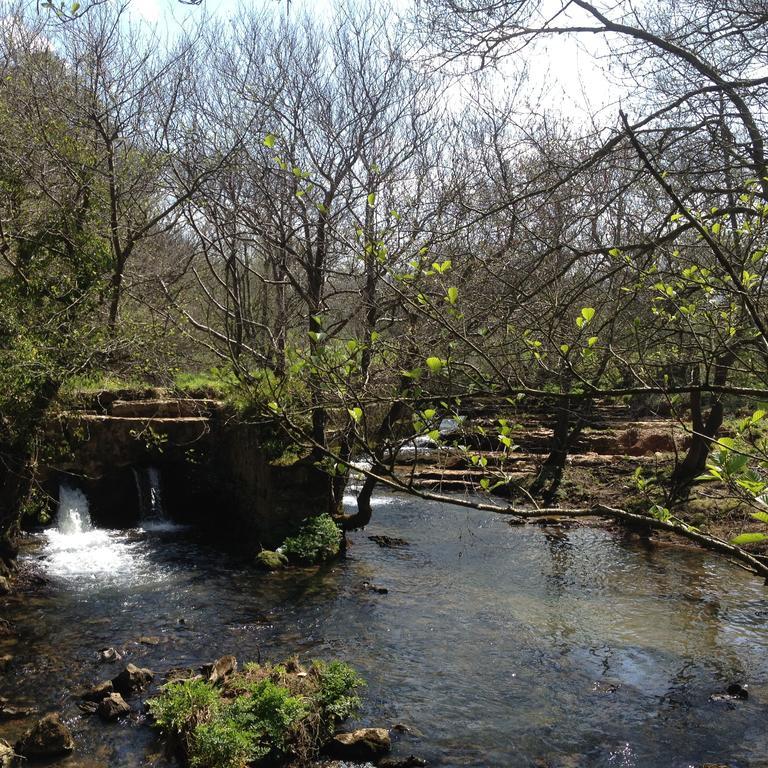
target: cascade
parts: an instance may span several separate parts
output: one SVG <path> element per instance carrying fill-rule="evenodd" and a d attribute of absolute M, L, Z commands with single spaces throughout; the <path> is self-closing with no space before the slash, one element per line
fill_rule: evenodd
<path fill-rule="evenodd" d="M 59 498 L 57 514 L 57 530 L 64 535 L 80 534 L 92 530 L 92 524 L 89 511 L 89 506 L 87 498 L 81 490 L 62 483 L 59 490 Z"/>
<path fill-rule="evenodd" d="M 160 474 L 155 467 L 141 468 L 134 467 L 132 471 L 135 479 L 140 517 L 141 521 L 148 520 L 162 521 L 166 519 L 162 501 L 162 490 Z"/>

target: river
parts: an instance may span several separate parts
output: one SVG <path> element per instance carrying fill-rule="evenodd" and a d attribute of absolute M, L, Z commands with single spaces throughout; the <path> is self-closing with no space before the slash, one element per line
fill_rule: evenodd
<path fill-rule="evenodd" d="M 161 672 L 176 666 L 195 666 L 230 652 L 242 660 L 278 660 L 296 652 L 304 658 L 340 658 L 356 666 L 368 681 L 360 724 L 406 726 L 410 733 L 395 736 L 394 754 L 417 754 L 436 766 L 473 766 L 485 768 L 607 766 L 677 768 L 723 762 L 734 768 L 768 766 L 768 590 L 759 580 L 722 559 L 697 551 L 668 546 L 649 548 L 603 528 L 580 527 L 568 530 L 508 526 L 504 517 L 396 495 L 375 497 L 374 521 L 365 531 L 352 534 L 348 559 L 328 567 L 269 574 L 221 555 L 188 531 L 158 520 L 132 531 L 97 530 L 81 519 L 41 534 L 23 557 L 48 577 L 49 583 L 4 611 L 19 631 L 14 657 L 0 681 L 0 694 L 15 703 L 62 711 L 79 744 L 75 754 L 60 764 L 70 767 L 167 765 L 159 745 L 138 712 L 131 720 L 111 726 L 79 713 L 75 690 L 115 675 L 120 668 L 97 662 L 97 650 L 114 645 L 131 662 Z M 749 684 L 747 701 L 711 701 L 709 696 L 735 682 Z M 409 546 L 383 549 L 367 537 L 378 534 L 405 538 Z M 0 735 L 13 740 L 25 723 L 0 723 Z M 389 591 L 375 593 L 365 582 Z"/>

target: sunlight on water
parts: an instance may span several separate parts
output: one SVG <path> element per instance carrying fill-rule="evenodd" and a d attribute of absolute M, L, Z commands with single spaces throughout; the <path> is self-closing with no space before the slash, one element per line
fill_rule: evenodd
<path fill-rule="evenodd" d="M 148 560 L 143 533 L 177 531 L 184 528 L 166 520 L 148 520 L 143 522 L 143 528 L 135 531 L 122 531 L 94 528 L 90 516 L 88 499 L 81 490 L 64 485 L 60 487 L 56 527 L 48 530 L 43 562 L 48 575 L 73 583 L 81 589 L 95 583 L 100 586 L 131 585 L 147 580 L 154 582 L 165 579 L 165 574 Z"/>

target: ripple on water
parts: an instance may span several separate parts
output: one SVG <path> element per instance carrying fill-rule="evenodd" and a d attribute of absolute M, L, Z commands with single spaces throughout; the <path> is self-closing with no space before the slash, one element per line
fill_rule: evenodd
<path fill-rule="evenodd" d="M 277 659 L 297 651 L 308 657 L 341 657 L 358 667 L 369 683 L 360 725 L 405 724 L 424 736 L 396 738 L 396 754 L 418 754 L 440 767 L 527 768 L 531 765 L 666 768 L 715 763 L 757 768 L 768 751 L 768 734 L 763 727 L 768 691 L 768 600 L 763 586 L 725 561 L 702 553 L 670 548 L 644 549 L 602 530 L 579 528 L 552 537 L 537 527 L 510 528 L 502 518 L 398 495 L 378 494 L 371 527 L 351 535 L 350 558 L 336 565 L 269 575 L 225 557 L 176 530 L 102 531 L 66 526 L 70 534 L 48 531 L 41 561 L 58 587 L 14 617 L 22 631 L 17 658 L 0 681 L 0 695 L 17 697 L 23 691 L 36 706 L 61 708 L 73 689 L 104 677 L 94 652 L 108 644 L 125 651 L 132 662 L 161 671 L 176 666 L 194 666 L 230 652 L 242 659 Z M 65 713 L 79 729 L 80 755 L 89 760 L 109 741 L 110 757 L 101 764 L 140 767 L 152 738 L 145 728 L 107 729 L 79 715 L 73 703 Z M 709 694 L 737 679 L 750 683 L 750 700 L 729 705 L 709 702 Z M 367 538 L 371 534 L 404 537 L 411 546 L 385 550 Z M 162 636 L 158 646 L 139 643 L 141 636 Z M 365 581 L 389 589 L 378 595 L 363 587 Z M 40 662 L 46 653 L 57 667 Z"/>

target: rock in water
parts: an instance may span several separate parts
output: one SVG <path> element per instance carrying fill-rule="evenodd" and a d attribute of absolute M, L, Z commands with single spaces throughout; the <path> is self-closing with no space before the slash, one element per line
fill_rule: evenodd
<path fill-rule="evenodd" d="M 142 690 L 150 684 L 153 679 L 154 675 L 149 669 L 141 669 L 132 664 L 128 664 L 124 670 L 111 681 L 115 691 L 123 696 L 129 696 L 134 693 Z"/>
<path fill-rule="evenodd" d="M 103 663 L 110 663 L 122 660 L 122 655 L 114 648 L 104 648 L 99 651 L 99 660 Z"/>
<path fill-rule="evenodd" d="M 4 576 L 0 576 L 0 596 L 4 596 L 11 593 L 11 585 L 8 579 Z"/>
<path fill-rule="evenodd" d="M 288 558 L 281 553 L 269 550 L 261 550 L 256 557 L 256 562 L 262 569 L 272 571 L 282 569 L 288 565 Z"/>
<path fill-rule="evenodd" d="M 208 678 L 211 683 L 215 684 L 223 681 L 236 672 L 238 667 L 236 658 L 230 654 L 219 659 L 213 664 Z"/>
<path fill-rule="evenodd" d="M 126 715 L 130 714 L 131 708 L 119 693 L 113 693 L 101 700 L 98 706 L 97 712 L 100 717 L 107 721 L 114 721 Z"/>
<path fill-rule="evenodd" d="M 379 728 L 364 728 L 350 732 L 336 734 L 329 745 L 329 751 L 335 756 L 341 759 L 364 761 L 369 760 L 375 760 L 391 750 L 391 740 L 387 729 Z"/>
<path fill-rule="evenodd" d="M 422 768 L 427 765 L 427 760 L 411 755 L 404 758 L 385 758 L 377 763 L 378 768 Z"/>
<path fill-rule="evenodd" d="M 408 542 L 401 538 L 384 535 L 373 535 L 368 537 L 368 538 L 382 548 L 398 548 L 410 546 Z"/>
<path fill-rule="evenodd" d="M 110 695 L 113 691 L 113 681 L 104 681 L 83 692 L 81 695 L 81 699 L 91 702 L 98 702 Z"/>
<path fill-rule="evenodd" d="M 53 713 L 45 716 L 32 728 L 26 732 L 16 744 L 15 749 L 18 754 L 31 759 L 57 757 L 71 753 L 74 749 L 74 742 L 70 730 L 61 720 L 59 714 Z"/>

